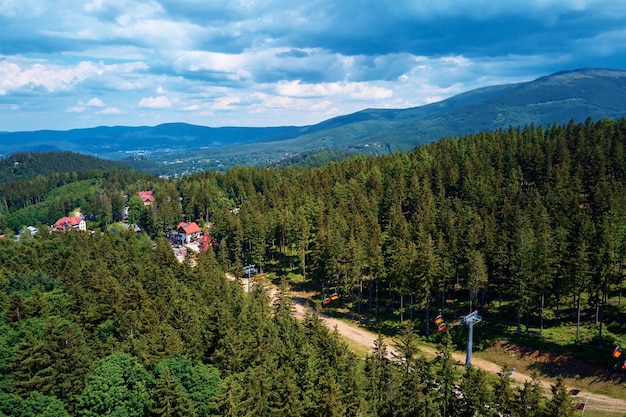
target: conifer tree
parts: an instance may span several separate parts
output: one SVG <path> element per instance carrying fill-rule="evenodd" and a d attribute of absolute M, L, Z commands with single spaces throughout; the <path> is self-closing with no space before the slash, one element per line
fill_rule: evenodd
<path fill-rule="evenodd" d="M 498 374 L 498 379 L 494 387 L 494 401 L 496 410 L 497 410 L 505 416 L 512 416 L 514 412 L 516 399 L 511 383 L 510 377 L 510 373 L 515 371 L 504 365 Z"/>
<path fill-rule="evenodd" d="M 493 409 L 492 394 L 484 371 L 472 366 L 467 367 L 460 384 L 460 390 L 462 394 L 462 399 L 459 405 L 460 409 L 458 415 L 470 417 L 481 416 L 494 416 Z"/>
<path fill-rule="evenodd" d="M 531 375 L 532 381 L 526 381 L 518 393 L 517 398 L 515 415 L 522 417 L 538 417 L 542 416 L 544 412 L 543 391 L 537 379 L 537 375 L 534 373 Z"/>
<path fill-rule="evenodd" d="M 551 386 L 552 397 L 547 403 L 545 414 L 546 417 L 573 417 L 575 414 L 575 410 L 572 403 L 570 395 L 565 385 L 563 378 L 559 375 L 557 378 L 556 383 Z"/>
<path fill-rule="evenodd" d="M 455 362 L 451 355 L 452 347 L 452 340 L 449 332 L 444 332 L 443 336 L 439 345 L 439 350 L 437 359 L 439 367 L 435 373 L 435 380 L 439 388 L 439 396 L 436 402 L 440 411 L 442 417 L 451 417 L 456 415 L 456 411 L 454 407 L 455 399 L 453 389 L 457 378 L 455 368 Z"/>
<path fill-rule="evenodd" d="M 176 381 L 172 376 L 168 368 L 165 368 L 164 372 L 157 378 L 155 388 L 153 392 L 152 412 L 155 417 L 196 417 L 196 412 L 193 404 L 185 391 Z"/>

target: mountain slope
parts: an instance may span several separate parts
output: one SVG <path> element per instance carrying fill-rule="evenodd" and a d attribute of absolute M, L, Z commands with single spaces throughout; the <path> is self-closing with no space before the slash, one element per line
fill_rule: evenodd
<path fill-rule="evenodd" d="M 40 176 L 46 176 L 54 174 L 75 173 L 87 170 L 100 170 L 104 171 L 117 170 L 132 170 L 130 166 L 120 163 L 102 159 L 91 156 L 70 152 L 25 152 L 23 153 L 17 153 L 5 158 L 0 159 L 0 184 L 8 182 L 22 180 Z"/>
<path fill-rule="evenodd" d="M 321 150 L 347 150 L 352 152 L 378 154 L 407 149 L 445 137 L 460 136 L 485 130 L 490 131 L 512 126 L 562 124 L 572 120 L 581 122 L 588 118 L 598 120 L 606 117 L 617 119 L 626 116 L 626 71 L 609 69 L 587 68 L 561 72 L 529 82 L 486 87 L 470 91 L 433 104 L 407 109 L 366 109 L 352 114 L 336 117 L 311 126 L 293 126 L 258 128 L 234 127 L 213 128 L 179 123 L 166 124 L 153 127 L 103 127 L 66 131 L 8 132 L 0 133 L 0 154 L 36 149 L 63 149 L 92 154 L 111 159 L 120 159 L 139 154 L 150 160 L 162 163 L 151 167 L 153 173 L 179 173 L 191 170 L 220 169 L 235 165 L 254 165 L 270 163 L 305 153 Z"/>
<path fill-rule="evenodd" d="M 409 149 L 417 145 L 437 140 L 443 137 L 460 136 L 481 131 L 489 131 L 512 126 L 536 125 L 561 124 L 572 120 L 581 122 L 590 117 L 596 121 L 606 117 L 617 119 L 626 116 L 626 70 L 583 69 L 563 72 L 525 83 L 491 87 L 471 91 L 434 104 L 405 110 L 383 110 L 371 109 L 342 117 L 354 121 L 349 123 L 337 124 L 330 129 L 315 131 L 315 127 L 311 128 L 312 133 L 299 139 L 305 148 L 307 143 L 314 143 L 321 140 L 333 141 L 338 145 L 357 147 L 378 144 L 384 148 L 399 149 Z M 366 134 L 359 134 L 359 124 L 368 123 Z"/>

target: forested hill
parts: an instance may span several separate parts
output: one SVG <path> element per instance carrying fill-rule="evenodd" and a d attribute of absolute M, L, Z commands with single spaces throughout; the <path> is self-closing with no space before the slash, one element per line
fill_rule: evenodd
<path fill-rule="evenodd" d="M 104 203 L 111 205 L 110 197 L 114 194 L 113 205 L 116 212 L 121 212 L 124 202 L 120 194 L 114 192 L 131 184 L 147 184 L 151 181 L 152 176 L 121 163 L 70 152 L 17 153 L 0 161 L 0 229 L 10 229 L 16 231 L 28 225 L 32 226 L 41 223 L 50 225 L 78 206 L 90 212 L 91 202 L 99 201 L 96 205 L 100 206 Z M 107 217 L 100 216 L 103 223 L 107 223 Z M 108 188 L 108 196 L 103 193 Z"/>
<path fill-rule="evenodd" d="M 72 152 L 65 151 L 63 152 L 31 152 L 17 153 L 0 160 L 0 184 L 2 183 L 30 178 L 38 176 L 47 176 L 53 174 L 76 173 L 91 170 L 131 170 L 132 168 L 125 164 L 95 157 Z"/>
<path fill-rule="evenodd" d="M 616 345 L 626 346 L 623 286 L 626 257 L 626 119 L 507 129 L 454 138 L 381 157 L 359 156 L 312 169 L 243 167 L 192 175 L 177 180 L 121 181 L 119 177 L 86 179 L 75 184 L 95 191 L 81 202 L 91 232 L 25 234 L 21 239 L 0 238 L 0 416 L 119 416 L 146 417 L 174 415 L 403 416 L 474 416 L 485 410 L 504 416 L 572 416 L 572 400 L 561 380 L 556 382 L 549 402 L 536 379 L 515 387 L 504 370 L 494 381 L 472 366 L 462 370 L 451 361 L 450 350 L 466 343 L 467 332 L 457 319 L 476 309 L 484 320 L 474 327 L 474 349 L 488 347 L 497 337 L 546 346 L 583 356 L 602 367 L 601 382 L 621 387 L 626 379 L 622 358 L 612 355 Z M 293 305 L 286 286 L 280 287 L 273 302 L 262 280 L 246 295 L 238 283 L 227 281 L 225 271 L 241 277 L 244 264 L 262 267 L 267 277 L 289 282 L 312 294 L 315 307 L 391 330 L 396 336 L 400 361 L 386 360 L 384 340 L 377 339 L 363 361 L 329 331 L 312 309 L 301 322 L 292 316 Z M 211 225 L 212 244 L 206 252 L 179 263 L 163 233 L 176 227 L 181 219 Z M 124 204 L 145 233 L 121 228 L 110 231 Z M 440 354 L 431 362 L 418 353 L 417 337 L 436 343 Z M 154 192 L 155 205 L 144 205 L 134 193 L 146 186 Z M 8 214 L 0 206 L 0 221 L 42 204 L 35 201 Z M 450 328 L 438 333 L 432 319 L 440 313 Z M 56 196 L 74 202 L 76 188 L 62 188 Z M 559 366 L 557 370 L 577 378 L 579 370 Z M 338 296 L 329 306 L 322 303 L 332 292 Z"/>

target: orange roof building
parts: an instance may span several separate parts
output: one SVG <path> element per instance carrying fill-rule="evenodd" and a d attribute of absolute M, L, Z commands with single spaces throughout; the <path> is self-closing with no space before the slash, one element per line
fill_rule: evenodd
<path fill-rule="evenodd" d="M 176 230 L 167 234 L 171 242 L 181 244 L 187 244 L 196 239 L 200 239 L 202 235 L 202 231 L 200 227 L 194 222 L 186 223 L 188 222 L 180 222 L 176 228 Z"/>
<path fill-rule="evenodd" d="M 86 222 L 79 216 L 74 216 L 72 217 L 63 217 L 56 221 L 53 227 L 53 231 L 65 231 L 73 229 L 77 230 L 86 231 Z"/>
<path fill-rule="evenodd" d="M 155 201 L 152 191 L 141 191 L 137 192 L 137 194 L 141 199 L 144 204 L 145 205 L 149 205 L 154 203 Z"/>
<path fill-rule="evenodd" d="M 176 229 L 179 233 L 183 233 L 188 235 L 201 233 L 201 230 L 197 223 L 193 222 L 188 223 L 186 222 L 180 222 Z"/>

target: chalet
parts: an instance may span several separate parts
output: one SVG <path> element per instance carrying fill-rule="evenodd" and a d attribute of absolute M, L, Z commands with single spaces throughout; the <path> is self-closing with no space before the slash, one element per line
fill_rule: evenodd
<path fill-rule="evenodd" d="M 194 222 L 186 223 L 188 222 L 180 222 L 175 231 L 168 233 L 169 239 L 174 243 L 183 244 L 187 244 L 194 240 L 198 239 L 202 236 L 202 231 L 198 225 Z"/>
<path fill-rule="evenodd" d="M 152 191 L 141 191 L 137 192 L 137 194 L 141 199 L 145 206 L 146 205 L 150 205 L 154 204 L 155 200 Z"/>
<path fill-rule="evenodd" d="M 52 226 L 52 230 L 58 232 L 64 232 L 73 229 L 83 231 L 87 231 L 86 222 L 79 216 L 75 216 L 73 217 L 64 217 L 56 221 L 54 225 Z"/>

